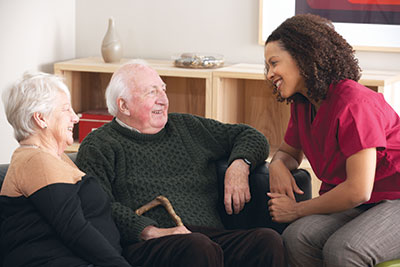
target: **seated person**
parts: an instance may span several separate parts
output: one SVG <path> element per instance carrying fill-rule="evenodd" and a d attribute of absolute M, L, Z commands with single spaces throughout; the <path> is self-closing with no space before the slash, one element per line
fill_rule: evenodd
<path fill-rule="evenodd" d="M 79 119 L 71 107 L 69 90 L 59 77 L 43 73 L 25 74 L 23 78 L 4 93 L 4 103 L 7 119 L 14 129 L 15 136 L 20 145 L 14 152 L 0 192 L 1 217 L 3 222 L 1 228 L 1 248 L 4 255 L 3 267 L 36 266 L 55 266 L 59 267 L 84 266 L 130 266 L 121 255 L 120 237 L 116 225 L 112 220 L 109 199 L 95 179 L 80 171 L 63 151 L 69 145 L 73 143 L 72 129 Z"/>
<path fill-rule="evenodd" d="M 217 208 L 218 202 L 218 188 L 215 162 L 222 158 L 230 158 L 225 180 L 225 207 L 228 214 L 238 213 L 250 199 L 248 175 L 250 170 L 260 163 L 264 162 L 268 154 L 268 143 L 264 136 L 256 130 L 246 125 L 224 124 L 213 120 L 186 114 L 168 114 L 169 101 L 166 92 L 166 85 L 155 70 L 142 63 L 129 62 L 118 69 L 113 75 L 106 92 L 106 98 L 109 112 L 116 117 L 111 122 L 90 133 L 81 144 L 77 158 L 77 165 L 83 170 L 96 176 L 112 200 L 112 213 L 120 232 L 125 256 L 131 264 L 145 266 L 284 266 L 285 262 L 281 237 L 276 231 L 267 228 L 246 230 L 224 230 Z M 134 211 L 160 195 L 168 197 L 184 225 L 176 226 L 162 207 L 156 207 L 140 217 Z"/>
<path fill-rule="evenodd" d="M 269 205 L 270 213 L 274 221 L 281 223 L 292 223 L 282 232 L 290 266 L 375 266 L 378 262 L 400 258 L 400 233 L 399 229 L 400 211 L 400 118 L 380 93 L 375 92 L 358 83 L 360 76 L 360 69 L 352 47 L 341 35 L 336 32 L 331 21 L 315 15 L 301 14 L 289 18 L 276 28 L 267 39 L 265 46 L 266 77 L 272 84 L 279 101 L 291 102 L 291 116 L 285 136 L 284 141 L 272 160 L 270 166 L 270 183 L 271 189 Z M 321 183 L 320 196 L 306 201 L 296 203 L 292 194 L 298 190 L 289 170 L 296 169 L 303 159 L 304 154 L 307 158 Z"/>

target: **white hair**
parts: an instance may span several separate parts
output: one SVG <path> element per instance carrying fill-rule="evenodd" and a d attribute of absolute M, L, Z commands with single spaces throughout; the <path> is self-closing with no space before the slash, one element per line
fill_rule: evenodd
<path fill-rule="evenodd" d="M 117 116 L 118 110 L 117 99 L 122 98 L 127 99 L 129 96 L 129 90 L 132 86 L 129 82 L 130 77 L 128 76 L 126 71 L 124 71 L 126 68 L 135 65 L 139 65 L 148 66 L 148 64 L 145 60 L 139 59 L 134 59 L 129 61 L 121 66 L 113 75 L 108 85 L 105 93 L 106 103 L 108 108 L 108 112 L 113 116 Z M 134 75 L 133 73 L 130 75 Z"/>
<path fill-rule="evenodd" d="M 35 132 L 35 124 L 32 118 L 33 118 L 34 113 L 39 113 L 45 116 L 49 115 L 54 110 L 58 92 L 64 92 L 70 100 L 70 93 L 68 88 L 63 81 L 61 77 L 41 72 L 32 73 L 26 72 L 15 84 L 4 91 L 2 96 L 7 119 L 14 129 L 14 135 L 17 141 L 19 142 L 27 138 Z"/>

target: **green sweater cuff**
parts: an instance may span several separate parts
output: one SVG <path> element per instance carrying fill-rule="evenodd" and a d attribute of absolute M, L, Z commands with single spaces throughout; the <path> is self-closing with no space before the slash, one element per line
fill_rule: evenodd
<path fill-rule="evenodd" d="M 144 240 L 140 239 L 140 235 L 144 229 L 145 228 L 148 226 L 154 226 L 158 227 L 158 223 L 153 220 L 147 217 L 143 216 L 141 216 L 139 220 L 138 219 L 133 227 L 132 232 L 132 234 L 133 240 L 126 240 L 130 243 L 134 243 L 139 242 Z"/>

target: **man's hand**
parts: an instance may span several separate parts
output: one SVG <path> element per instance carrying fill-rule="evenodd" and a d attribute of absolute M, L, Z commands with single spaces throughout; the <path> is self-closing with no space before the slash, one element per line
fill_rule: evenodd
<path fill-rule="evenodd" d="M 271 198 L 268 202 L 270 214 L 272 218 L 273 221 L 280 223 L 286 223 L 291 222 L 299 218 L 299 216 L 297 212 L 297 205 L 296 201 L 284 194 L 274 193 L 267 193 L 267 195 Z"/>
<path fill-rule="evenodd" d="M 147 240 L 164 236 L 179 234 L 187 234 L 192 233 L 184 226 L 178 226 L 170 228 L 160 228 L 153 226 L 147 226 L 142 232 L 140 236 L 141 240 Z"/>
<path fill-rule="evenodd" d="M 227 168 L 225 176 L 224 201 L 225 209 L 228 215 L 233 213 L 238 214 L 244 207 L 245 203 L 249 202 L 251 198 L 249 186 L 249 165 L 245 163 L 242 159 L 237 159 Z M 232 209 L 233 205 L 233 211 Z"/>

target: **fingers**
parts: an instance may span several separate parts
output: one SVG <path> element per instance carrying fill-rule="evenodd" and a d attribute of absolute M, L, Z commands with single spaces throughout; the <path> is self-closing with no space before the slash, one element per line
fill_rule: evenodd
<path fill-rule="evenodd" d="M 304 194 L 304 191 L 303 191 L 299 188 L 293 178 L 293 189 L 295 193 L 300 194 Z"/>
<path fill-rule="evenodd" d="M 245 198 L 243 194 L 237 193 L 233 195 L 233 203 L 234 213 L 237 214 L 243 209 L 246 202 L 245 203 Z"/>
<path fill-rule="evenodd" d="M 184 226 L 176 226 L 178 227 L 174 227 L 173 229 L 175 228 L 174 234 L 188 234 L 192 232 L 189 230 Z"/>
<path fill-rule="evenodd" d="M 225 192 L 224 201 L 225 209 L 227 214 L 230 215 L 232 214 L 232 195 L 227 193 L 228 192 Z"/>
<path fill-rule="evenodd" d="M 225 194 L 224 203 L 227 214 L 231 215 L 232 213 L 236 214 L 240 213 L 240 211 L 244 209 L 245 204 L 249 202 L 251 199 L 251 195 L 249 191 L 248 190 L 244 193 L 238 192 L 236 192 L 232 194 Z"/>
<path fill-rule="evenodd" d="M 244 207 L 244 198 L 242 201 L 242 197 L 238 194 L 234 194 L 232 199 L 233 201 L 233 205 L 234 213 L 237 214 L 241 211 L 240 210 Z"/>
<path fill-rule="evenodd" d="M 294 191 L 292 190 L 288 190 L 286 193 L 287 196 L 292 199 L 295 200 L 295 198 Z"/>

